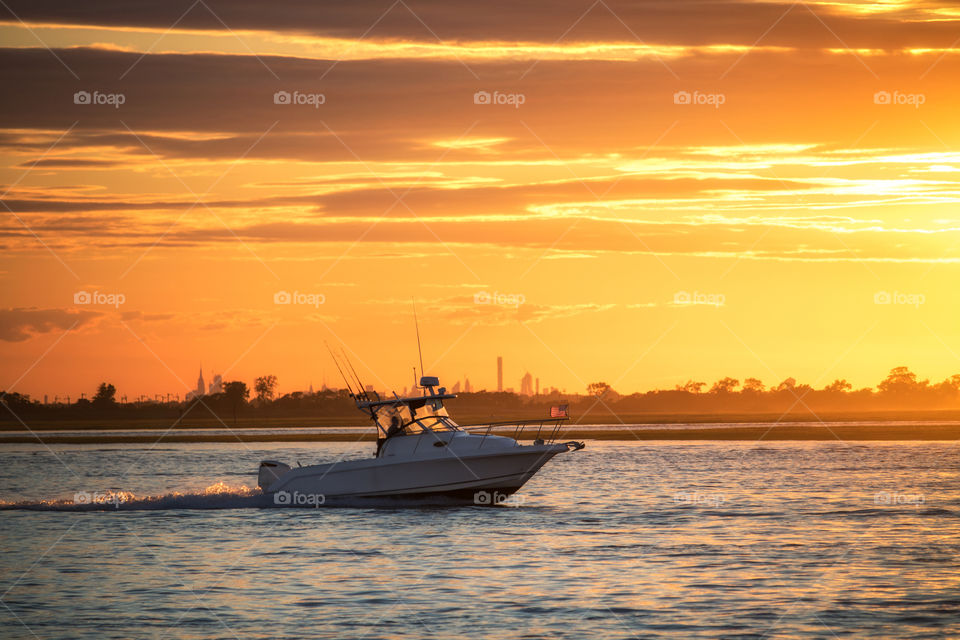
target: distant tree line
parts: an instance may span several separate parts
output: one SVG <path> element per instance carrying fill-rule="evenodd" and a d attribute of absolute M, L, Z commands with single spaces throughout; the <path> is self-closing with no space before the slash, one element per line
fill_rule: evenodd
<path fill-rule="evenodd" d="M 960 373 L 938 383 L 920 379 L 906 367 L 895 367 L 875 388 L 854 389 L 852 384 L 843 379 L 837 379 L 818 390 L 789 377 L 776 385 L 767 387 L 757 378 L 747 378 L 742 381 L 729 377 L 722 378 L 710 385 L 701 381 L 690 380 L 670 390 L 655 390 L 622 396 L 603 381 L 588 385 L 588 394 L 612 409 L 625 412 L 675 412 L 698 413 L 749 412 L 783 412 L 791 409 L 821 411 L 853 411 L 910 409 L 915 410 L 960 408 Z"/>
<path fill-rule="evenodd" d="M 847 380 L 838 379 L 819 389 L 790 378 L 768 388 L 757 378 L 739 379 L 724 377 L 709 385 L 705 382 L 691 380 L 672 388 L 622 395 L 605 382 L 589 383 L 584 394 L 559 394 L 524 396 L 509 392 L 488 392 L 462 393 L 448 404 L 455 416 L 463 414 L 480 417 L 531 417 L 548 415 L 551 404 L 569 403 L 571 416 L 599 410 L 625 414 L 664 413 L 698 414 L 772 412 L 960 409 L 960 373 L 937 383 L 920 379 L 906 367 L 896 367 L 874 388 L 855 389 Z M 0 410 L 0 421 L 9 422 L 32 419 L 63 420 L 209 418 L 226 423 L 235 422 L 241 417 L 358 417 L 353 401 L 346 389 L 325 389 L 316 393 L 294 392 L 277 396 L 277 376 L 259 376 L 253 383 L 254 398 L 243 381 L 225 381 L 222 392 L 189 398 L 183 401 L 157 401 L 117 402 L 117 388 L 109 382 L 100 383 L 91 399 L 82 398 L 72 403 L 44 404 L 17 392 L 0 392 L 0 402 L 7 410 Z"/>

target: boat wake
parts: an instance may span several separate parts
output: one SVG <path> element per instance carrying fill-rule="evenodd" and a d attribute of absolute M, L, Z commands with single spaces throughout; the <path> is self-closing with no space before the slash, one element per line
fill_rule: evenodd
<path fill-rule="evenodd" d="M 270 509 L 301 509 L 338 507 L 355 508 L 395 508 L 460 506 L 476 504 L 471 500 L 438 495 L 430 495 L 419 497 L 369 497 L 333 498 L 301 504 L 280 500 L 273 494 L 265 494 L 258 488 L 251 488 L 244 485 L 230 486 L 222 481 L 195 492 L 173 492 L 161 495 L 137 495 L 132 492 L 117 490 L 98 492 L 78 492 L 71 497 L 33 501 L 8 501 L 0 499 L 0 510 L 17 510 L 63 512 L 92 512 L 164 510 Z"/>
<path fill-rule="evenodd" d="M 0 510 L 64 511 L 71 512 L 186 509 L 227 509 L 272 507 L 274 501 L 259 490 L 242 485 L 230 486 L 222 481 L 197 492 L 176 492 L 160 495 L 137 495 L 132 492 L 119 490 L 96 492 L 81 491 L 76 493 L 71 497 L 46 500 L 13 502 L 0 500 Z"/>

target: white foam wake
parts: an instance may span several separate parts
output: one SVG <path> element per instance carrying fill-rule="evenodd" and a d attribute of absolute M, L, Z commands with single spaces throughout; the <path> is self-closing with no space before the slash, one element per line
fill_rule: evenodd
<path fill-rule="evenodd" d="M 35 501 L 10 501 L 0 500 L 0 509 L 9 510 L 14 509 L 44 511 L 102 511 L 184 509 L 228 509 L 273 507 L 273 500 L 258 489 L 243 485 L 231 486 L 223 482 L 219 482 L 196 492 L 183 492 L 177 491 L 160 495 L 138 495 L 130 491 L 116 490 L 97 492 L 80 491 L 67 498 L 59 498 Z"/>

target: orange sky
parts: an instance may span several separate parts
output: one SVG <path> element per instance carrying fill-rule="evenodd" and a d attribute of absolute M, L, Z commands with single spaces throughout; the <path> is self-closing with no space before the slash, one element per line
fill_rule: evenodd
<path fill-rule="evenodd" d="M 181 393 L 194 385 L 198 367 L 251 383 L 256 375 L 275 373 L 282 393 L 337 380 L 323 343 L 344 344 L 366 378 L 380 389 L 407 387 L 416 358 L 410 300 L 417 298 L 427 369 L 449 385 L 467 374 L 476 388 L 495 387 L 495 355 L 504 355 L 506 387 L 529 371 L 547 385 L 578 392 L 599 378 L 625 392 L 729 376 L 776 383 L 789 376 L 820 387 L 839 377 L 871 387 L 893 366 L 905 365 L 936 381 L 960 370 L 960 326 L 955 322 L 958 263 L 960 10 L 936 2 L 704 3 L 418 3 L 182 2 L 77 4 L 54 0 L 12 2 L 0 14 L 2 241 L 0 260 L 0 388 L 41 396 L 90 394 L 100 380 L 114 381 L 122 395 Z M 277 292 L 299 293 L 292 304 L 275 304 Z M 99 293 L 86 305 L 77 292 Z"/>

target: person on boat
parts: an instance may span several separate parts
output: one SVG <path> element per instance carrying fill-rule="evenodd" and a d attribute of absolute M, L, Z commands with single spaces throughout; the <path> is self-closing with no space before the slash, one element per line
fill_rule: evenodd
<path fill-rule="evenodd" d="M 379 457 L 383 444 L 387 439 L 399 434 L 402 432 L 402 424 L 398 415 L 392 415 L 390 426 L 389 426 L 386 433 L 386 437 L 377 439 L 377 448 L 375 457 Z"/>
<path fill-rule="evenodd" d="M 391 424 L 387 431 L 386 437 L 389 438 L 396 435 L 402 431 L 402 427 L 400 417 L 394 414 L 391 419 Z"/>

